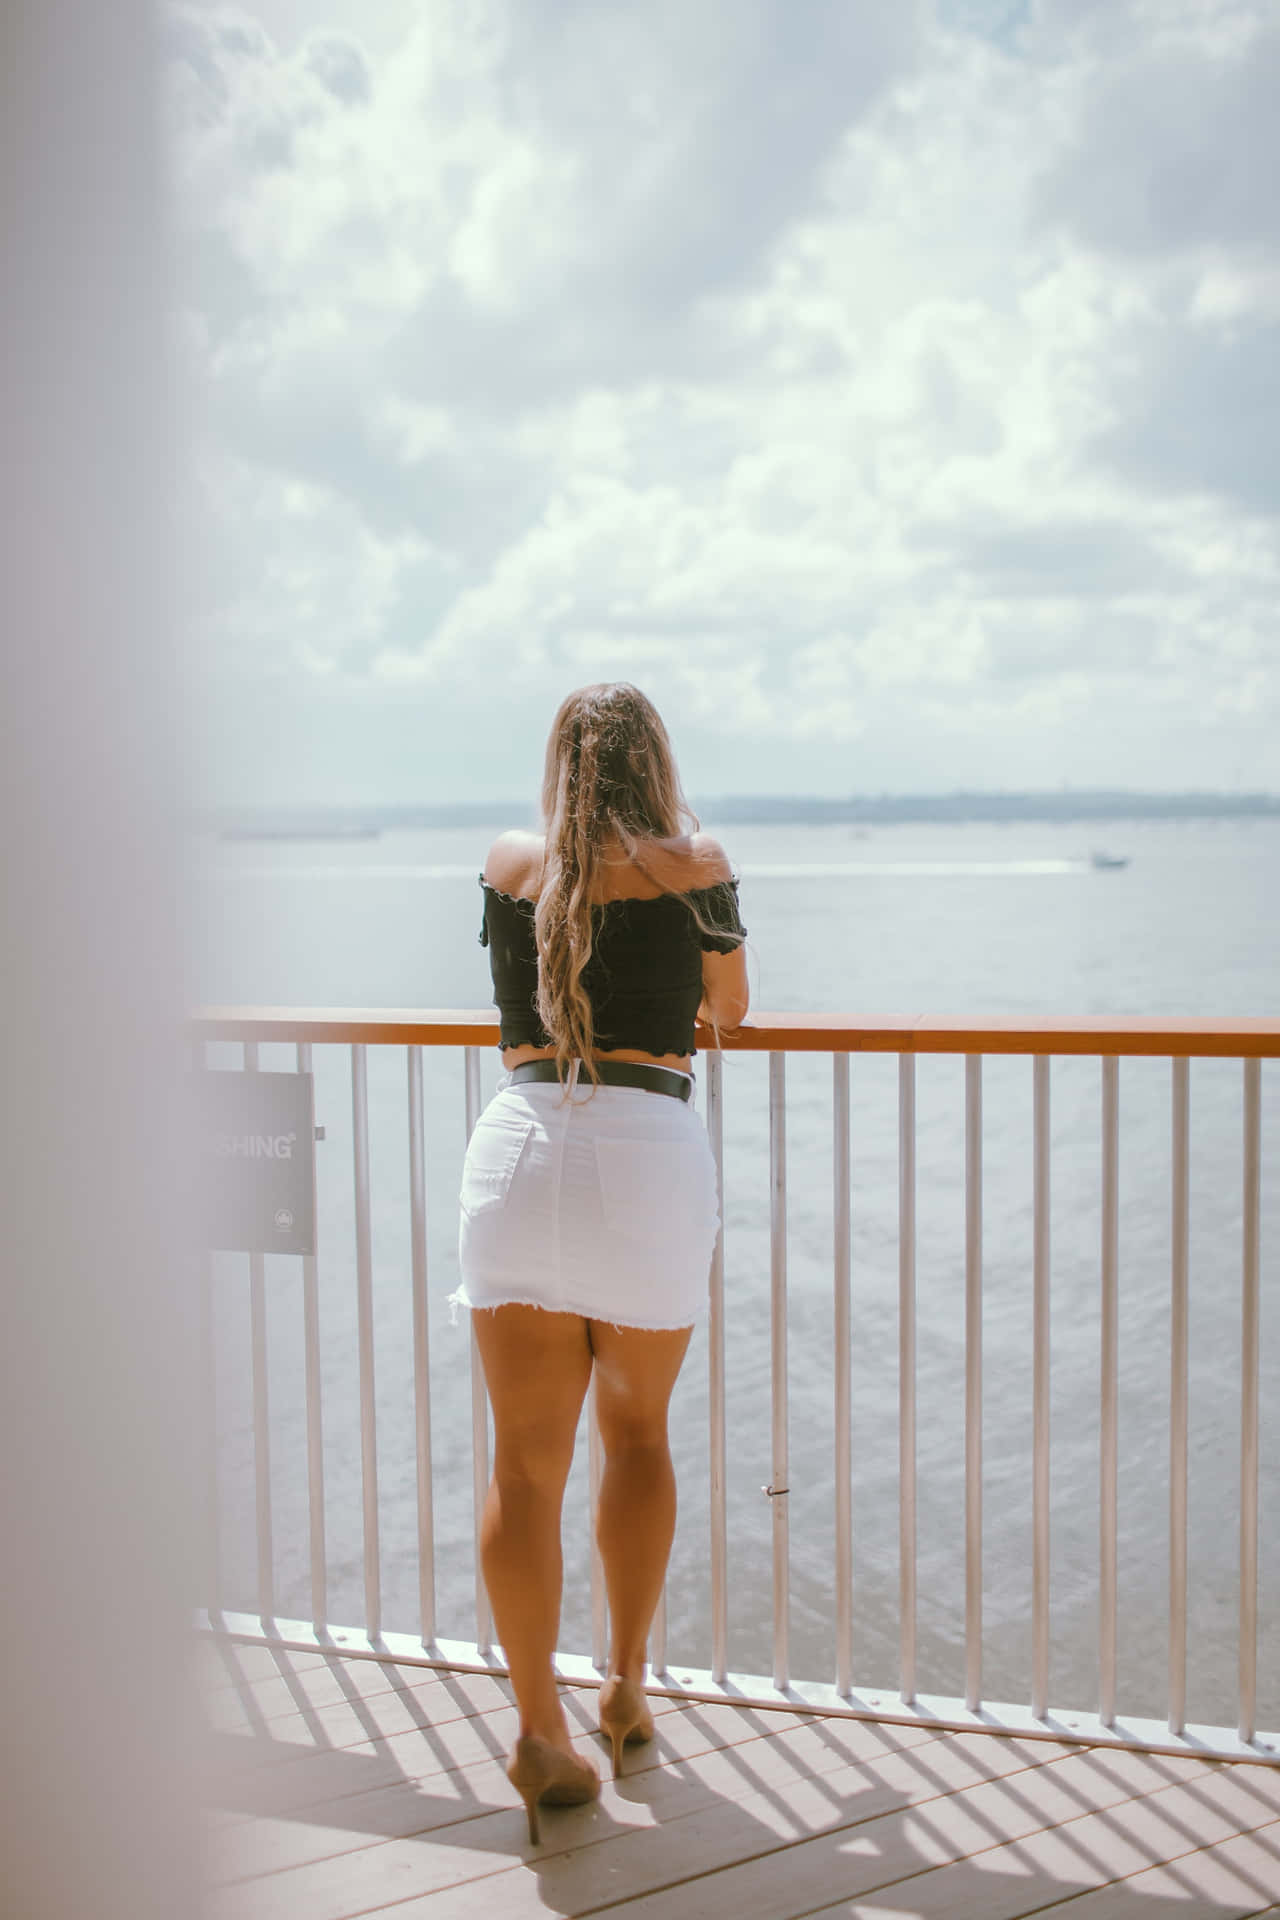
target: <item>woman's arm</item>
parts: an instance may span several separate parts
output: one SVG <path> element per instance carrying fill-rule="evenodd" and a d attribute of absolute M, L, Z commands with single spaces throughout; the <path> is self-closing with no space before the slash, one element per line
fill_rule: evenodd
<path fill-rule="evenodd" d="M 741 1025 L 749 1006 L 749 988 L 744 945 L 725 953 L 706 949 L 701 955 L 703 992 L 697 1018 L 703 1024 L 716 1026 L 723 1032 L 732 1032 Z M 701 873 L 699 884 L 706 886 L 733 879 L 732 867 L 725 850 L 710 836 L 700 832 L 692 838 Z"/>
<path fill-rule="evenodd" d="M 722 1032 L 732 1032 L 741 1025 L 749 1006 L 749 988 L 744 947 L 740 947 L 727 954 L 710 951 L 702 953 L 703 993 L 697 1016 L 699 1022 L 709 1026 L 714 1023 Z"/>

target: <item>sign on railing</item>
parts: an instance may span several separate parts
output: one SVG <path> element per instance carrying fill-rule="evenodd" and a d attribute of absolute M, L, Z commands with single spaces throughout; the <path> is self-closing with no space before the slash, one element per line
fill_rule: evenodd
<path fill-rule="evenodd" d="M 314 1083 L 310 1073 L 220 1071 L 200 1069 L 190 1074 L 196 1140 L 199 1243 L 209 1250 L 313 1254 L 315 1250 L 315 1162 Z"/>

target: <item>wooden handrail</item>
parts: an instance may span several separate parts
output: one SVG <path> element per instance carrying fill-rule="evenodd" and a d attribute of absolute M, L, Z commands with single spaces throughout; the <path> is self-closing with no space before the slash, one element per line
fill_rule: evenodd
<path fill-rule="evenodd" d="M 1198 1018 L 1110 1016 L 966 1021 L 947 1017 L 867 1017 L 854 1014 L 761 1012 L 733 1033 L 721 1032 L 725 1052 L 868 1052 L 898 1054 L 1086 1055 L 1177 1057 L 1280 1058 L 1280 1019 Z M 206 1006 L 192 1010 L 185 1025 L 190 1040 L 489 1047 L 497 1045 L 497 1010 L 271 1008 L 247 1006 Z M 695 1041 L 701 1052 L 715 1046 L 712 1031 L 699 1025 Z"/>

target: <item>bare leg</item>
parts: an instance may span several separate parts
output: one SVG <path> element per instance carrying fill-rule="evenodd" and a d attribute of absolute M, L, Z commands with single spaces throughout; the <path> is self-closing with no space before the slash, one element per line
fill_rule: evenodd
<path fill-rule="evenodd" d="M 561 1511 L 577 1425 L 592 1366 L 586 1321 L 578 1316 L 511 1304 L 472 1313 L 495 1422 L 495 1466 L 483 1516 L 481 1538 L 482 1565 L 498 1636 L 506 1656 L 521 1717 L 521 1734 L 536 1734 L 568 1752 L 572 1750 L 552 1666 L 559 1627 L 562 1582 Z"/>
<path fill-rule="evenodd" d="M 606 1458 L 597 1513 L 597 1539 L 604 1564 L 611 1622 L 609 1672 L 642 1682 L 648 1635 L 663 1583 L 675 1527 L 676 1489 L 667 1436 L 668 1402 L 691 1338 L 692 1328 L 658 1331 L 623 1328 L 593 1320 L 589 1324 L 596 1367 L 597 1414 Z"/>

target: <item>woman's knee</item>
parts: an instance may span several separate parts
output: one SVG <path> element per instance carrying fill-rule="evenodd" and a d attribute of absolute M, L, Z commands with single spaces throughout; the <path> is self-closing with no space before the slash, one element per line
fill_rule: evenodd
<path fill-rule="evenodd" d="M 573 1441 L 533 1428 L 499 1433 L 496 1437 L 494 1461 L 494 1477 L 500 1487 L 523 1488 L 559 1493 L 566 1483 L 573 1459 Z"/>
<path fill-rule="evenodd" d="M 599 1409 L 600 1434 L 607 1461 L 648 1461 L 657 1464 L 669 1459 L 667 1410 L 665 1404 L 659 1408 L 623 1405 Z"/>

